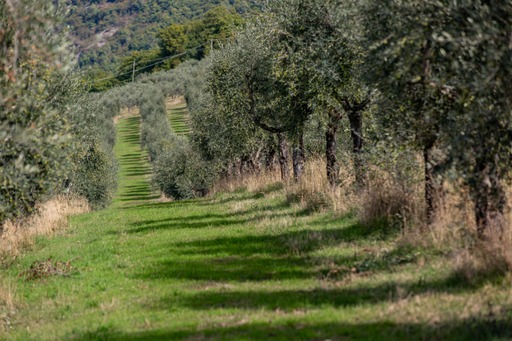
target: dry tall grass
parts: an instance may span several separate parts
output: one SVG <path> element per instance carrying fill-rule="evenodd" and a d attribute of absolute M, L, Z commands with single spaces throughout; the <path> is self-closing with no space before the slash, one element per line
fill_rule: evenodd
<path fill-rule="evenodd" d="M 82 213 L 89 211 L 89 205 L 85 199 L 71 196 L 60 195 L 36 207 L 38 212 L 23 220 L 17 221 L 8 221 L 4 223 L 3 227 L 0 231 L 0 265 L 17 257 L 23 249 L 33 244 L 36 236 L 43 235 L 49 235 L 68 226 L 68 218 L 70 215 Z M 16 308 L 16 286 L 11 282 L 0 279 L 0 340 L 2 334 L 8 332 L 11 324 L 11 316 Z"/>
<path fill-rule="evenodd" d="M 508 213 L 487 230 L 484 239 L 479 239 L 474 215 L 473 204 L 467 191 L 463 186 L 455 186 L 449 183 L 445 183 L 443 196 L 438 201 L 439 205 L 433 224 L 423 229 L 411 229 L 403 237 L 403 241 L 413 245 L 449 251 L 454 271 L 466 280 L 471 281 L 477 280 L 483 276 L 504 274 L 512 271 L 512 209 L 508 208 Z"/>
<path fill-rule="evenodd" d="M 503 274 L 512 271 L 512 208 L 508 216 L 504 217 L 498 226 L 490 228 L 484 240 L 478 239 L 472 204 L 469 195 L 463 186 L 455 186 L 448 183 L 444 184 L 445 193 L 439 203 L 435 222 L 429 227 L 425 222 L 424 187 L 421 162 L 418 165 L 418 171 L 398 176 L 377 167 L 368 169 L 368 183 L 364 190 L 355 188 L 353 171 L 350 164 L 346 164 L 340 171 L 341 184 L 334 189 L 329 186 L 326 175 L 326 163 L 322 158 L 307 161 L 302 181 L 296 184 L 292 179 L 282 185 L 287 201 L 299 204 L 306 210 L 311 211 L 332 210 L 340 213 L 355 212 L 361 224 L 366 225 L 381 222 L 400 226 L 403 232 L 397 242 L 415 246 L 450 251 L 453 269 L 469 281 L 487 274 Z M 279 171 L 253 174 L 225 180 L 216 185 L 214 192 L 235 190 L 241 187 L 253 192 L 263 191 L 270 186 L 281 182 Z"/>
<path fill-rule="evenodd" d="M 16 308 L 16 286 L 12 282 L 4 280 L 0 280 L 0 339 L 3 339 L 3 335 L 7 334 L 12 324 L 11 320 Z"/>
<path fill-rule="evenodd" d="M 424 208 L 422 188 L 422 183 L 412 176 L 406 178 L 393 176 L 387 172 L 377 168 L 372 168 L 368 171 L 369 175 L 369 179 L 365 190 L 360 193 L 357 212 L 359 220 L 362 224 L 369 225 L 380 222 L 397 225 L 404 231 L 411 228 L 421 226 L 424 216 Z"/>
<path fill-rule="evenodd" d="M 33 244 L 36 236 L 43 235 L 50 235 L 56 231 L 67 227 L 68 216 L 89 211 L 89 206 L 86 200 L 82 198 L 72 196 L 60 195 L 38 206 L 36 213 L 24 220 L 14 221 L 10 220 L 4 223 L 2 234 L 0 236 L 0 260 L 4 260 L 15 257 L 25 248 Z"/>
<path fill-rule="evenodd" d="M 288 201 L 298 203 L 306 209 L 312 211 L 331 209 L 337 211 L 347 212 L 353 208 L 355 199 L 352 189 L 353 177 L 348 169 L 344 168 L 340 169 L 340 178 L 342 181 L 339 186 L 333 189 L 328 183 L 326 173 L 326 162 L 322 159 L 310 159 L 306 164 L 301 182 L 296 183 L 292 178 L 284 182 L 281 180 L 280 171 L 277 167 L 274 171 L 264 171 L 221 180 L 213 188 L 212 193 L 216 193 L 226 191 L 230 192 L 240 188 L 244 188 L 252 192 L 264 191 L 268 188 L 276 184 L 282 184 Z"/>
<path fill-rule="evenodd" d="M 264 170 L 260 172 L 247 174 L 243 174 L 242 176 L 235 176 L 228 178 L 222 179 L 215 184 L 214 185 L 211 191 L 212 193 L 231 192 L 236 190 L 240 188 L 245 188 L 249 191 L 254 192 L 260 191 L 269 185 L 281 182 L 279 171 L 277 169 L 272 171 L 266 171 Z"/>
<path fill-rule="evenodd" d="M 370 223 L 376 220 L 384 218 L 390 220 L 399 218 L 402 222 L 406 220 L 408 224 L 419 220 L 423 210 L 421 200 L 421 186 L 417 181 L 413 186 L 409 185 L 415 181 L 401 182 L 384 171 L 376 168 L 370 169 L 366 189 L 357 189 L 354 183 L 355 178 L 351 162 L 344 164 L 340 167 L 339 180 L 339 185 L 333 188 L 329 185 L 326 172 L 326 161 L 322 158 L 309 159 L 306 163 L 302 180 L 298 183 L 291 179 L 283 184 L 287 200 L 301 204 L 304 208 L 313 211 L 329 209 L 340 213 L 355 212 L 358 216 L 362 223 Z M 276 183 L 282 183 L 278 169 L 272 172 L 264 172 L 249 174 L 222 180 L 214 186 L 213 193 L 228 191 L 233 191 L 239 188 L 244 188 L 253 192 L 261 191 Z"/>
<path fill-rule="evenodd" d="M 117 125 L 120 120 L 125 118 L 138 116 L 140 112 L 140 109 L 137 107 L 125 107 L 120 109 L 119 115 L 115 116 L 113 119 L 114 124 Z"/>
<path fill-rule="evenodd" d="M 0 283 L 0 312 L 2 307 L 6 308 L 9 312 L 15 309 L 16 288 L 12 282 L 8 281 L 3 281 L 1 282 Z"/>
<path fill-rule="evenodd" d="M 290 182 L 286 189 L 286 196 L 288 201 L 297 202 L 307 211 L 320 211 L 331 210 L 342 213 L 346 213 L 352 210 L 356 204 L 357 200 L 357 195 L 353 190 L 354 177 L 351 171 L 348 167 L 341 167 L 339 175 L 340 183 L 335 188 L 331 187 L 328 181 L 326 171 L 326 163 L 325 159 L 310 159 L 306 164 L 303 176 L 300 182 Z"/>

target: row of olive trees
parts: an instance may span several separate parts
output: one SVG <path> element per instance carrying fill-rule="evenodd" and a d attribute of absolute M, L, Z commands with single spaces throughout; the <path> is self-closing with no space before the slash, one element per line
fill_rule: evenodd
<path fill-rule="evenodd" d="M 0 104 L 0 226 L 7 219 L 23 218 L 33 211 L 37 203 L 63 192 L 72 192 L 86 197 L 94 207 L 104 206 L 112 195 L 115 188 L 115 165 L 112 149 L 115 138 L 111 118 L 100 104 L 92 105 L 99 100 L 90 101 L 82 96 L 83 87 L 74 69 L 73 55 L 62 25 L 64 9 L 59 2 L 16 0 L 8 0 L 0 2 Z"/>
<path fill-rule="evenodd" d="M 67 145 L 69 138 L 69 127 L 59 113 L 60 104 L 55 98 L 61 94 L 60 70 L 69 60 L 69 55 L 60 49 L 66 44 L 59 35 L 47 35 L 54 31 L 53 22 L 55 7 L 41 2 L 30 6 L 29 1 L 17 1 L 11 0 L 0 3 L 0 79 L 0 223 L 9 218 L 22 216 L 32 211 L 35 203 L 48 193 L 54 190 L 62 173 L 63 155 L 59 151 Z"/>
<path fill-rule="evenodd" d="M 426 216 L 429 223 L 435 219 L 436 199 L 442 192 L 440 178 L 452 169 L 472 193 L 480 237 L 492 221 L 503 213 L 506 200 L 504 186 L 509 180 L 512 134 L 510 77 L 512 68 L 511 38 L 512 4 L 508 1 L 499 1 L 493 5 L 481 0 L 449 1 L 401 1 L 281 0 L 272 2 L 268 11 L 249 22 L 238 32 L 234 41 L 212 53 L 203 91 L 195 96 L 200 106 L 192 105 L 193 139 L 206 159 L 223 161 L 225 167 L 236 160 L 261 158 L 263 150 L 277 149 L 283 178 L 287 177 L 288 139 L 291 143 L 295 179 L 300 180 L 306 153 L 304 149 L 304 135 L 311 120 L 321 121 L 325 127 L 325 153 L 328 179 L 333 187 L 338 183 L 337 136 L 340 129 L 349 129 L 352 139 L 352 153 L 357 185 L 365 187 L 366 177 L 362 154 L 364 141 L 371 143 L 364 135 L 364 111 L 371 107 L 377 107 L 374 117 L 381 135 L 393 137 L 396 144 L 407 146 L 422 153 L 424 158 Z M 347 126 L 341 127 L 346 116 Z"/>
<path fill-rule="evenodd" d="M 170 128 L 165 103 L 167 99 L 182 96 L 188 91 L 188 85 L 192 80 L 197 78 L 197 73 L 202 74 L 197 61 L 190 61 L 184 63 L 174 70 L 139 76 L 135 82 L 107 91 L 102 97 L 106 103 L 110 103 L 108 111 L 116 114 L 123 108 L 139 107 L 141 119 L 141 135 L 140 142 L 142 147 L 147 151 L 153 172 L 153 184 L 167 196 L 177 199 L 191 198 L 205 195 L 210 187 L 213 180 L 213 173 L 209 171 L 203 160 L 191 145 L 187 139 L 175 135 Z"/>
<path fill-rule="evenodd" d="M 92 94 L 83 96 L 70 106 L 70 121 L 72 125 L 73 144 L 70 156 L 71 160 L 71 166 L 68 171 L 65 186 L 66 190 L 86 198 L 90 204 L 92 208 L 102 208 L 108 205 L 113 197 L 117 188 L 117 173 L 118 165 L 113 151 L 116 138 L 113 118 L 118 112 L 118 106 L 107 96 Z"/>
<path fill-rule="evenodd" d="M 356 31 L 357 24 L 349 14 L 355 10 L 348 1 L 343 8 L 337 1 L 309 1 L 287 0 L 273 2 L 266 13 L 246 23 L 243 29 L 238 31 L 233 42 L 212 53 L 200 109 L 192 107 L 193 136 L 204 150 L 203 154 L 223 161 L 264 159 L 266 164 L 272 164 L 272 159 L 277 158 L 283 180 L 289 177 L 288 160 L 291 153 L 294 179 L 300 181 L 303 172 L 308 142 L 320 140 L 310 135 L 318 132 L 318 126 L 325 127 L 324 139 L 328 179 L 332 186 L 339 184 L 339 167 L 337 141 L 345 116 L 352 138 L 352 147 L 357 183 L 363 185 L 365 181 L 362 160 L 363 111 L 370 106 L 370 92 L 360 78 L 363 53 L 360 31 Z M 311 127 L 313 121 L 317 127 Z"/>
<path fill-rule="evenodd" d="M 452 1 L 417 1 L 405 2 L 389 1 L 370 2 L 364 7 L 365 37 L 369 52 L 366 58 L 368 67 L 367 80 L 381 92 L 383 119 L 390 123 L 391 130 L 423 152 L 425 164 L 425 192 L 429 221 L 435 217 L 435 195 L 442 191 L 440 182 L 435 180 L 451 167 L 470 190 L 474 203 L 478 232 L 481 237 L 489 225 L 504 213 L 506 199 L 504 187 L 510 180 L 512 129 L 512 86 L 509 80 L 512 72 L 512 46 L 511 42 L 512 12 L 512 3 L 508 1 L 487 2 L 478 0 Z M 435 148 L 441 149 L 443 157 L 437 159 L 432 153 Z"/>

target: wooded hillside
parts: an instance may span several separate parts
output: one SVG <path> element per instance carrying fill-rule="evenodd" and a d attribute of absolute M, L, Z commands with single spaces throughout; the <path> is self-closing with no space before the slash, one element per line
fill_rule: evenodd
<path fill-rule="evenodd" d="M 136 0 L 68 0 L 69 8 L 69 14 L 66 22 L 69 28 L 73 41 L 77 47 L 77 51 L 80 55 L 79 61 L 81 67 L 99 66 L 103 69 L 114 70 L 116 62 L 130 51 L 147 50 L 157 46 L 157 34 L 160 29 L 174 23 L 181 23 L 199 17 L 214 7 L 221 5 L 234 9 L 239 13 L 243 13 L 258 7 L 260 0 L 180 0 L 176 1 L 168 0 L 156 0 L 152 1 Z"/>

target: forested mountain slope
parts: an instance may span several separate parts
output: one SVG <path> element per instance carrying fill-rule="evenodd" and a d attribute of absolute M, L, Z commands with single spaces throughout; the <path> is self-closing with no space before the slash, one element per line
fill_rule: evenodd
<path fill-rule="evenodd" d="M 235 9 L 239 14 L 258 7 L 259 0 L 119 0 L 67 0 L 69 7 L 69 15 L 67 21 L 72 38 L 77 47 L 81 67 L 98 65 L 108 69 L 113 69 L 116 62 L 130 51 L 145 50 L 155 47 L 157 42 L 156 35 L 158 30 L 173 23 L 181 23 L 199 17 L 213 7 L 221 5 Z"/>

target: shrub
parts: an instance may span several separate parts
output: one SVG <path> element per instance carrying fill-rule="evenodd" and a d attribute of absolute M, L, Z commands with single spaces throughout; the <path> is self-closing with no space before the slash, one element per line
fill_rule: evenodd
<path fill-rule="evenodd" d="M 210 170 L 208 165 L 195 150 L 193 150 L 187 140 L 180 138 L 176 138 L 174 142 L 165 148 L 167 149 L 157 160 L 154 165 L 154 173 L 153 182 L 166 196 L 171 197 L 177 200 L 205 196 L 209 191 L 215 177 Z"/>
<path fill-rule="evenodd" d="M 111 149 L 96 139 L 88 142 L 81 141 L 73 157 L 73 169 L 70 180 L 71 184 L 71 191 L 86 198 L 93 209 L 103 208 L 108 205 L 113 197 L 117 186 L 117 163 L 115 158 Z"/>
<path fill-rule="evenodd" d="M 84 97 L 77 101 L 71 110 L 71 117 L 73 125 L 73 148 L 71 158 L 71 167 L 67 176 L 68 190 L 86 198 L 94 209 L 102 208 L 108 205 L 115 193 L 117 186 L 117 162 L 113 150 L 116 138 L 115 129 L 112 118 L 115 114 L 110 111 L 120 108 L 115 99 L 109 99 L 109 92 L 102 96 L 94 95 Z"/>
<path fill-rule="evenodd" d="M 8 218 L 21 217 L 31 212 L 37 203 L 57 187 L 61 173 L 66 165 L 66 147 L 69 141 L 68 126 L 64 117 L 68 88 L 64 82 L 69 77 L 63 77 L 71 63 L 71 55 L 68 50 L 64 35 L 57 27 L 60 19 L 59 11 L 54 7 L 54 2 L 20 0 L 13 3 L 4 1 L 0 3 L 0 65 L 0 225 Z"/>

